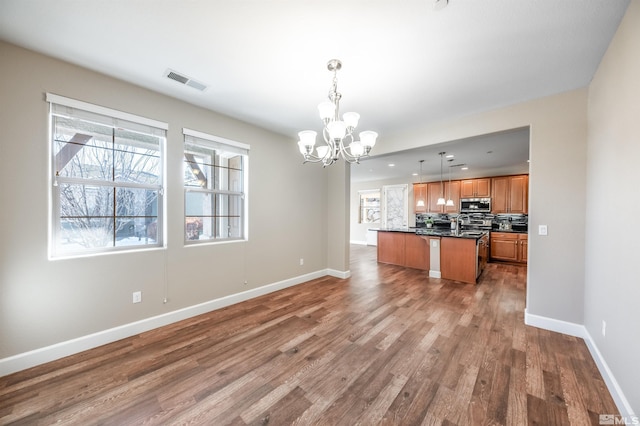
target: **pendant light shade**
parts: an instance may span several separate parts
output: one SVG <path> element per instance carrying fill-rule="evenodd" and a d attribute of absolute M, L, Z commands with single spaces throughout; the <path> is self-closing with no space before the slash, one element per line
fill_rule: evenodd
<path fill-rule="evenodd" d="M 454 205 L 454 203 L 452 199 L 451 198 L 451 165 L 449 165 L 449 179 L 448 194 L 448 198 L 446 202 L 446 206 L 449 207 L 453 207 Z M 448 161 L 450 164 L 453 160 L 454 159 L 449 159 Z"/>
<path fill-rule="evenodd" d="M 440 172 L 441 178 L 441 195 L 438 199 L 436 204 L 439 205 L 445 205 L 446 201 L 444 197 L 444 193 L 443 172 L 443 157 L 446 152 L 440 152 L 439 154 L 441 158 L 441 168 Z"/>
<path fill-rule="evenodd" d="M 419 198 L 421 199 L 417 200 L 416 206 L 419 207 L 423 207 L 425 206 L 425 202 L 424 198 Z M 425 160 L 421 160 L 419 161 L 420 165 L 420 169 L 419 182 L 421 185 L 422 181 L 422 165 L 424 161 Z"/>

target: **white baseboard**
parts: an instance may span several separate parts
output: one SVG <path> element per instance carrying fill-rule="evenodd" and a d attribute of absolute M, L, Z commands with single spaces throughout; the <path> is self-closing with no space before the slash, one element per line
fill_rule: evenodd
<path fill-rule="evenodd" d="M 206 302 L 120 326 L 34 350 L 9 357 L 0 359 L 0 377 L 87 350 L 182 320 L 231 305 L 328 275 L 344 279 L 350 277 L 350 271 L 338 271 L 330 269 L 325 269 L 256 288 L 216 299 Z"/>
<path fill-rule="evenodd" d="M 525 324 L 536 327 L 573 336 L 582 338 L 585 342 L 610 393 L 619 411 L 621 416 L 627 419 L 638 419 L 609 367 L 587 329 L 584 325 L 572 323 L 528 313 L 525 308 Z M 600 413 L 603 414 L 615 414 L 613 413 Z"/>
<path fill-rule="evenodd" d="M 429 277 L 434 278 L 441 278 L 441 271 L 431 270 L 429 270 Z"/>
<path fill-rule="evenodd" d="M 544 329 L 576 337 L 579 337 L 584 339 L 586 330 L 584 326 L 579 324 L 564 321 L 528 313 L 527 309 L 525 309 L 525 324 Z"/>
<path fill-rule="evenodd" d="M 616 404 L 621 415 L 625 418 L 629 419 L 633 418 L 638 419 L 638 416 L 635 415 L 634 411 L 615 378 L 609 367 L 587 329 L 585 328 L 585 335 L 584 339 L 591 354 Z M 632 423 L 633 424 L 639 424 L 640 422 Z"/>
<path fill-rule="evenodd" d="M 363 240 L 364 241 L 356 240 L 350 240 L 350 244 L 361 245 L 367 245 L 367 242 Z"/>
<path fill-rule="evenodd" d="M 351 275 L 350 270 L 344 271 L 340 271 L 332 269 L 327 269 L 327 274 L 325 275 L 329 275 L 337 278 L 344 279 L 350 278 Z"/>

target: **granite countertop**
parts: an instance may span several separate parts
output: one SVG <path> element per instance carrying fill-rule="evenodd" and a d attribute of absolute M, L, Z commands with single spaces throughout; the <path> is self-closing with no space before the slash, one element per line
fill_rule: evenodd
<path fill-rule="evenodd" d="M 509 229 L 511 230 L 501 229 L 492 229 L 491 232 L 510 233 L 522 234 L 526 234 L 529 232 L 527 231 L 517 230 Z"/>
<path fill-rule="evenodd" d="M 368 229 L 373 231 L 390 232 L 398 232 L 413 233 L 417 232 L 415 227 L 410 227 L 412 228 L 405 227 L 407 228 L 374 228 Z"/>
<path fill-rule="evenodd" d="M 374 229 L 380 232 L 397 232 L 410 233 L 419 235 L 441 237 L 465 238 L 470 239 L 478 239 L 488 234 L 488 231 L 461 231 L 459 232 L 448 229 L 426 228 L 422 227 L 418 228 L 412 227 L 407 228 L 382 228 Z"/>
<path fill-rule="evenodd" d="M 445 237 L 459 238 L 474 239 L 478 240 L 484 236 L 489 235 L 489 231 L 470 230 L 464 231 L 466 230 L 459 231 L 453 230 L 426 228 L 420 228 L 416 232 L 417 235 Z"/>

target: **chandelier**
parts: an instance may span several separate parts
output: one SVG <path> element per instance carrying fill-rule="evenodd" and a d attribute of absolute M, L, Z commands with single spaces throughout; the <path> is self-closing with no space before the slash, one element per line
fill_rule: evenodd
<path fill-rule="evenodd" d="M 305 130 L 298 133 L 299 137 L 298 145 L 305 162 L 322 162 L 324 168 L 339 160 L 340 155 L 348 163 L 359 163 L 360 158 L 367 157 L 375 144 L 378 133 L 371 131 L 364 131 L 359 133 L 360 140 L 355 140 L 354 131 L 357 126 L 360 115 L 354 112 L 346 112 L 340 121 L 339 110 L 339 103 L 342 95 L 337 92 L 337 72 L 342 66 L 341 60 L 333 59 L 328 62 L 327 67 L 329 71 L 333 72 L 333 81 L 328 96 L 329 101 L 325 101 L 318 105 L 319 114 L 324 126 L 322 130 L 324 145 L 315 147 L 317 132 L 312 130 Z"/>

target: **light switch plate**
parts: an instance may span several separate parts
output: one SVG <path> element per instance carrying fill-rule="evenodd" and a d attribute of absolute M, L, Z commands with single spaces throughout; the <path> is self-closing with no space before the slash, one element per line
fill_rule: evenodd
<path fill-rule="evenodd" d="M 539 235 L 545 236 L 548 235 L 548 230 L 547 225 L 539 225 Z"/>

